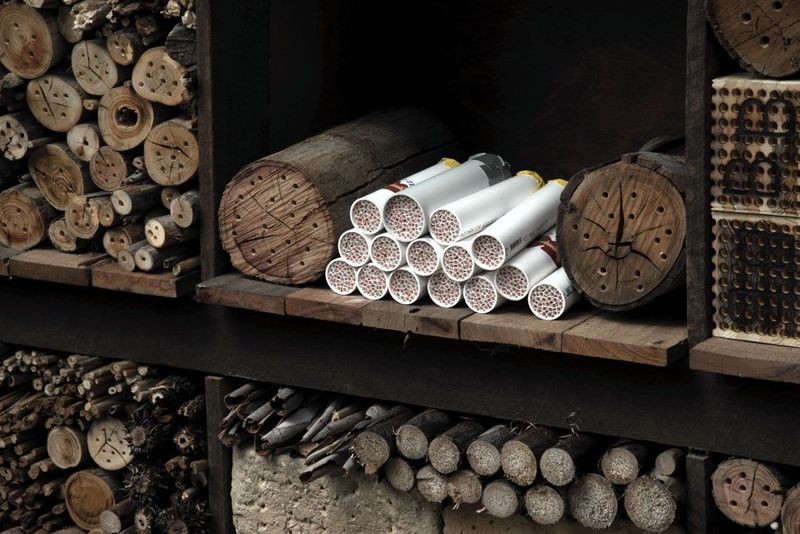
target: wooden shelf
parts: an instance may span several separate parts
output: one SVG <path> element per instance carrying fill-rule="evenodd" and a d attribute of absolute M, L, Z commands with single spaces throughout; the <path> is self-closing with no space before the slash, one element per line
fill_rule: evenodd
<path fill-rule="evenodd" d="M 200 278 L 200 272 L 196 270 L 176 277 L 170 272 L 157 273 L 131 272 L 123 270 L 116 262 L 108 262 L 95 267 L 91 270 L 92 286 L 105 289 L 145 295 L 173 298 L 177 298 L 193 293 Z"/>
<path fill-rule="evenodd" d="M 722 338 L 711 338 L 694 346 L 690 353 L 690 367 L 695 370 L 716 373 L 733 376 L 792 383 L 800 383 L 800 348 L 779 346 Z"/>
<path fill-rule="evenodd" d="M 19 254 L 20 252 L 6 247 L 0 246 L 0 275 L 5 277 L 9 276 L 8 266 L 11 258 Z"/>
<path fill-rule="evenodd" d="M 597 310 L 584 305 L 572 310 L 565 318 L 554 321 L 543 321 L 536 318 L 521 304 L 511 304 L 492 314 L 474 314 L 464 306 L 446 310 L 431 304 L 404 306 L 391 301 L 371 301 L 359 296 L 339 296 L 327 289 L 314 287 L 295 288 L 266 283 L 237 274 L 228 274 L 198 285 L 197 301 L 273 314 L 284 315 L 453 339 L 500 344 L 664 367 L 682 358 L 686 353 L 686 325 L 678 321 L 630 314 L 614 314 Z"/>
<path fill-rule="evenodd" d="M 91 270 L 93 266 L 110 261 L 110 257 L 104 253 L 88 253 L 76 254 L 60 252 L 54 249 L 43 248 L 30 250 L 16 255 L 10 258 L 8 268 L 10 276 L 48 282 L 87 287 L 91 286 Z"/>

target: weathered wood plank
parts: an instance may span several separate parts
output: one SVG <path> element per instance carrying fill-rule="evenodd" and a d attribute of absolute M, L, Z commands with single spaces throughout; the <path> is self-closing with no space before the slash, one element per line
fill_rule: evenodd
<path fill-rule="evenodd" d="M 239 273 L 230 273 L 212 279 L 197 285 L 197 300 L 201 302 L 245 309 L 273 314 L 282 315 L 286 314 L 285 297 L 294 292 L 300 288 L 277 285 L 249 278 Z"/>
<path fill-rule="evenodd" d="M 711 488 L 711 475 L 714 466 L 707 451 L 690 451 L 686 458 L 686 530 L 688 534 L 712 534 L 717 532 L 716 526 L 717 510 L 713 500 Z"/>
<path fill-rule="evenodd" d="M 200 274 L 198 269 L 176 277 L 171 272 L 155 273 L 149 273 L 137 271 L 131 272 L 123 270 L 116 262 L 110 262 L 91 268 L 91 285 L 103 289 L 170 298 L 176 298 L 187 295 L 193 292 L 197 283 L 199 282 Z"/>
<path fill-rule="evenodd" d="M 20 252 L 9 248 L 0 246 L 0 276 L 9 276 L 8 264 L 9 264 L 11 258 L 21 253 Z"/>
<path fill-rule="evenodd" d="M 690 367 L 695 370 L 704 371 L 734 376 L 793 383 L 800 383 L 800 348 L 769 345 L 725 338 L 710 338 L 692 348 L 690 354 Z"/>
<path fill-rule="evenodd" d="M 91 268 L 110 259 L 106 253 L 91 253 L 75 254 L 59 252 L 53 249 L 35 249 L 13 256 L 9 261 L 8 268 L 10 276 L 50 282 L 88 287 L 91 283 Z"/>
<path fill-rule="evenodd" d="M 316 319 L 354 325 L 362 325 L 362 309 L 372 302 L 360 296 L 344 296 L 338 295 L 327 289 L 317 288 L 304 288 L 290 294 L 286 298 L 286 315 Z"/>
<path fill-rule="evenodd" d="M 463 320 L 473 315 L 472 311 L 465 307 L 447 308 L 441 308 L 431 303 L 419 306 L 415 306 L 406 317 L 406 331 L 417 334 L 452 339 L 460 339 L 460 325 Z"/>

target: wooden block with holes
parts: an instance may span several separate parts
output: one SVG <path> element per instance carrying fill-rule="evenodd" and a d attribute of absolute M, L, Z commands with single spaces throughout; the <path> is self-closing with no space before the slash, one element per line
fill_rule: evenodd
<path fill-rule="evenodd" d="M 797 109 L 800 104 L 800 81 L 764 79 L 753 75 L 735 75 L 718 78 L 713 81 L 712 102 L 711 180 L 712 210 L 794 216 L 800 214 L 800 197 L 797 192 L 800 187 L 800 162 Z"/>

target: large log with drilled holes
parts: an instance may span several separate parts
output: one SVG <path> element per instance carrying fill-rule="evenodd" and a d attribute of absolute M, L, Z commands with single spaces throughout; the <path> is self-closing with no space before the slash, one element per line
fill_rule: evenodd
<path fill-rule="evenodd" d="M 749 527 L 766 527 L 779 518 L 784 502 L 784 493 L 788 484 L 783 475 L 773 467 L 752 460 L 734 458 L 721 463 L 711 476 L 712 492 L 718 509 L 729 519 L 735 523 Z"/>
<path fill-rule="evenodd" d="M 334 255 L 338 236 L 349 224 L 349 209 L 352 202 L 361 195 L 384 186 L 436 161 L 455 147 L 452 135 L 436 117 L 417 109 L 402 109 L 373 114 L 335 128 L 252 163 L 240 170 L 223 192 L 219 213 L 219 224 L 222 243 L 236 268 L 246 274 L 276 283 L 301 284 L 317 279 Z"/>
<path fill-rule="evenodd" d="M 29 184 L 21 184 L 0 193 L 0 244 L 17 250 L 26 250 L 39 244 L 47 235 L 49 224 L 58 217 L 58 213 L 46 200 L 39 189 Z"/>
<path fill-rule="evenodd" d="M 685 283 L 685 247 L 686 223 L 683 188 L 687 168 L 682 159 L 674 156 L 649 152 L 626 154 L 618 161 L 582 171 L 572 177 L 562 195 L 558 225 L 560 257 L 570 279 L 595 306 L 612 311 L 629 310 L 643 305 Z"/>
<path fill-rule="evenodd" d="M 720 42 L 730 55 L 740 63 L 742 67 L 749 71 L 771 77 L 783 77 L 792 75 L 800 69 L 800 5 L 789 0 L 778 1 L 768 0 L 706 0 L 706 8 L 709 20 Z"/>

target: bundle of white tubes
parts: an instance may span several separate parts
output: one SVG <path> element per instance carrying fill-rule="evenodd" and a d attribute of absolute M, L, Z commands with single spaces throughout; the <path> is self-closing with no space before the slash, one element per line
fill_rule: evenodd
<path fill-rule="evenodd" d="M 437 306 L 451 308 L 463 302 L 475 313 L 489 313 L 511 301 L 526 301 L 531 312 L 540 319 L 551 320 L 561 316 L 580 299 L 580 293 L 573 287 L 561 265 L 557 248 L 556 223 L 560 196 L 566 184 L 564 180 L 545 181 L 534 171 L 521 171 L 512 177 L 507 163 L 498 155 L 480 153 L 463 163 L 447 158 L 405 179 L 356 200 L 350 211 L 353 228 L 343 233 L 338 242 L 339 257 L 330 262 L 325 273 L 327 284 L 336 294 L 349 295 L 357 292 L 367 299 L 378 300 L 387 296 L 404 305 L 411 305 L 429 297 Z"/>

